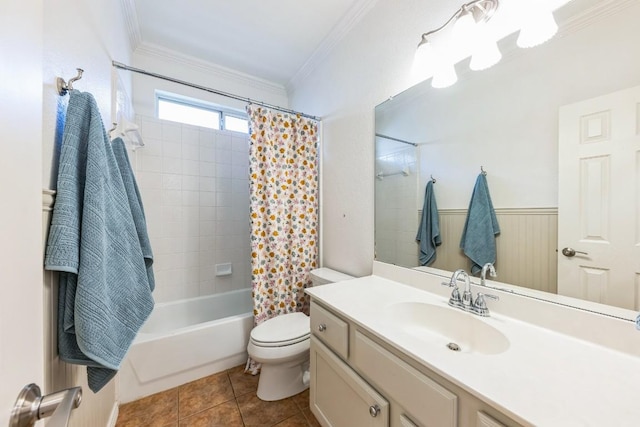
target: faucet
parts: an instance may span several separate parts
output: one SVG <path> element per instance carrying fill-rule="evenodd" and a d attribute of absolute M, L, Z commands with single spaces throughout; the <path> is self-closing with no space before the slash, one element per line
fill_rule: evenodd
<path fill-rule="evenodd" d="M 480 285 L 482 286 L 486 286 L 485 282 L 486 280 L 486 274 L 488 270 L 491 277 L 496 277 L 497 275 L 494 265 L 491 263 L 487 263 L 483 265 L 481 272 L 481 280 Z"/>
<path fill-rule="evenodd" d="M 496 296 L 488 294 L 478 293 L 474 302 L 470 284 L 470 278 L 466 271 L 459 269 L 454 272 L 449 282 L 443 282 L 442 285 L 448 286 L 453 288 L 449 301 L 449 305 L 480 316 L 485 317 L 489 317 L 489 310 L 486 304 L 485 297 L 496 300 L 500 299 Z M 482 275 L 482 283 L 484 286 L 484 279 L 486 275 L 486 271 L 489 270 L 491 275 L 495 276 L 495 269 L 491 263 L 488 263 L 483 266 Z M 461 275 L 465 282 L 465 287 L 461 297 L 457 283 L 458 279 Z"/>
<path fill-rule="evenodd" d="M 442 285 L 448 286 L 453 288 L 449 302 L 449 306 L 465 309 L 463 310 L 468 311 L 468 307 L 470 307 L 472 303 L 472 300 L 470 288 L 470 279 L 468 274 L 463 269 L 459 269 L 454 272 L 449 282 L 443 282 Z M 462 297 L 460 296 L 459 289 L 457 283 L 459 276 L 462 276 L 465 282 L 465 288 Z"/>

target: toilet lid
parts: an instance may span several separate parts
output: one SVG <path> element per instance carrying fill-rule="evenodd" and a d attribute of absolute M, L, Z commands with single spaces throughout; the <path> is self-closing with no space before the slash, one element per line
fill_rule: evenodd
<path fill-rule="evenodd" d="M 255 327 L 251 332 L 251 339 L 256 345 L 263 346 L 282 346 L 296 343 L 308 338 L 310 334 L 310 322 L 309 317 L 302 313 L 298 312 L 278 316 L 268 320 Z"/>

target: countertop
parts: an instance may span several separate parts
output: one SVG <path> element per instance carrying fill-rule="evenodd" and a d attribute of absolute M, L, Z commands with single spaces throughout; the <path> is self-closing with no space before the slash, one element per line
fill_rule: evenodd
<path fill-rule="evenodd" d="M 426 344 L 398 327 L 384 314 L 389 306 L 402 302 L 421 302 L 448 307 L 446 298 L 420 289 L 374 275 L 362 278 L 306 289 L 312 297 L 328 306 L 345 318 L 354 322 L 423 365 L 474 395 L 520 423 L 541 426 L 570 426 L 619 427 L 640 425 L 640 358 L 566 335 L 496 313 L 487 318 L 465 313 L 491 325 L 505 335 L 509 341 L 509 347 L 502 353 L 489 355 L 465 352 L 452 352 L 443 345 Z"/>

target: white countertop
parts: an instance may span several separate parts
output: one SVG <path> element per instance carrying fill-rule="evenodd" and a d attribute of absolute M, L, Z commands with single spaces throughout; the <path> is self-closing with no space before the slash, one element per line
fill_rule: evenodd
<path fill-rule="evenodd" d="M 447 299 L 432 293 L 377 276 L 367 277 L 306 289 L 313 298 L 324 303 L 346 318 L 356 323 L 422 364 L 519 422 L 539 426 L 572 426 L 619 427 L 640 425 L 640 358 L 581 340 L 495 313 L 486 319 L 468 313 L 501 331 L 510 341 L 509 349 L 501 353 L 489 355 L 450 351 L 444 346 L 428 344 L 401 330 L 383 315 L 385 308 L 398 302 L 423 302 L 448 307 Z"/>

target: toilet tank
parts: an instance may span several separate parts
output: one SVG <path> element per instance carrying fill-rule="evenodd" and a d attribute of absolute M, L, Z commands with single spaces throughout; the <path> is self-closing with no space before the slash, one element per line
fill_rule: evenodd
<path fill-rule="evenodd" d="M 321 267 L 323 268 L 315 269 L 310 271 L 310 275 L 312 286 L 316 286 L 331 283 L 347 280 L 354 279 L 355 277 L 348 275 L 326 267 Z"/>

